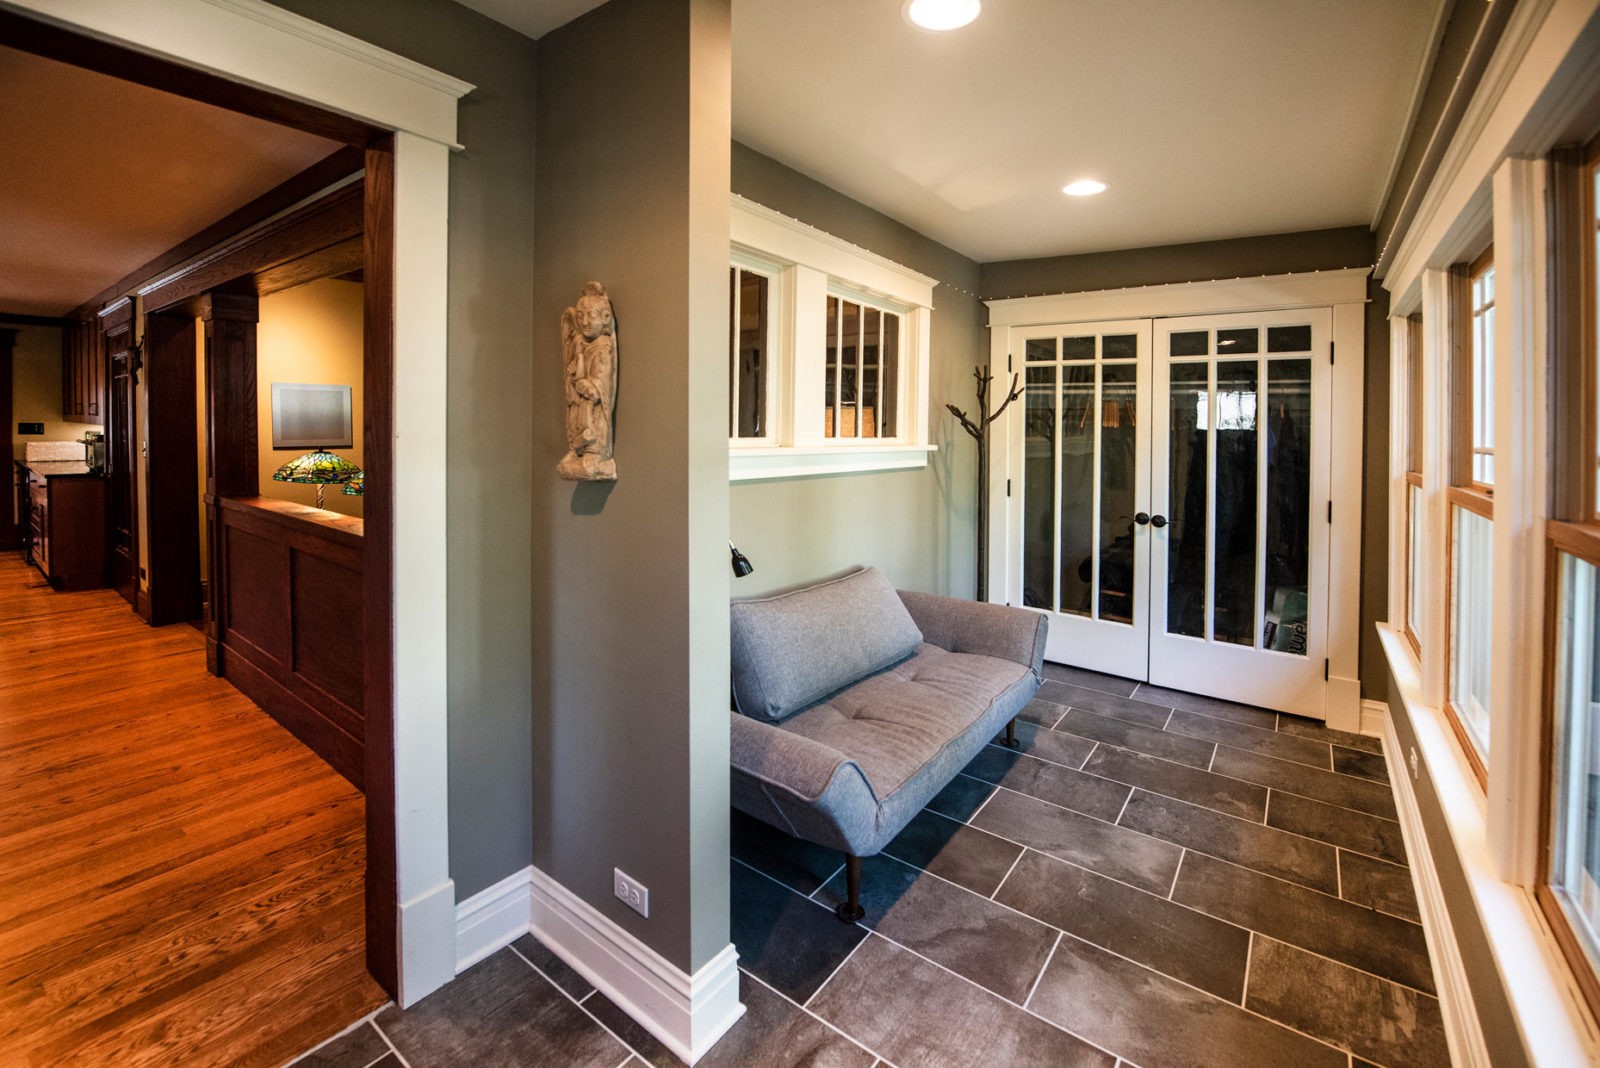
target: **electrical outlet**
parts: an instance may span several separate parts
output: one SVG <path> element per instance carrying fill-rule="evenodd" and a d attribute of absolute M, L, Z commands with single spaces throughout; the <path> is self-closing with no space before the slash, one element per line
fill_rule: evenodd
<path fill-rule="evenodd" d="M 619 868 L 614 868 L 614 895 L 646 919 L 649 914 L 649 889 L 625 873 Z"/>
<path fill-rule="evenodd" d="M 1409 763 L 1412 776 L 1415 781 L 1418 777 L 1418 755 L 1414 746 L 1409 749 Z"/>

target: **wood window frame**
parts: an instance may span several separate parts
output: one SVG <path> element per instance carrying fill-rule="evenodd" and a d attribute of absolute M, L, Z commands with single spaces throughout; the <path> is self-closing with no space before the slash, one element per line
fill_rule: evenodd
<path fill-rule="evenodd" d="M 1492 243 L 1465 267 L 1462 309 L 1464 318 L 1460 324 L 1462 343 L 1457 348 L 1459 366 L 1452 371 L 1452 381 L 1455 387 L 1455 409 L 1466 432 L 1456 436 L 1452 443 L 1453 464 L 1458 469 L 1458 477 L 1452 479 L 1452 483 L 1476 488 L 1493 497 L 1493 483 L 1479 481 L 1475 476 L 1476 442 L 1478 427 L 1474 405 L 1478 358 L 1476 347 L 1478 311 L 1472 293 L 1478 279 L 1494 268 L 1494 249 Z M 1492 311 L 1497 305 L 1494 297 L 1485 307 Z M 1486 451 L 1493 458 L 1493 446 Z"/>
<path fill-rule="evenodd" d="M 1420 638 L 1410 624 L 1413 607 L 1411 600 L 1417 596 L 1417 575 L 1409 572 L 1414 562 L 1411 558 L 1410 548 L 1414 530 L 1419 518 L 1411 503 L 1411 489 L 1415 488 L 1420 494 L 1423 490 L 1423 477 L 1421 471 L 1408 471 L 1405 475 L 1405 535 L 1406 557 L 1404 565 L 1408 571 L 1406 587 L 1407 599 L 1400 614 L 1400 631 L 1420 663 L 1422 652 Z"/>
<path fill-rule="evenodd" d="M 1493 500 L 1487 493 L 1476 487 L 1452 486 L 1446 488 L 1447 515 L 1445 544 L 1446 610 L 1444 614 L 1444 636 L 1447 659 L 1444 708 L 1446 718 L 1460 743 L 1480 787 L 1487 791 L 1487 769 L 1485 758 L 1465 725 L 1462 715 L 1450 691 L 1457 653 L 1455 645 L 1455 584 L 1453 580 L 1456 548 L 1454 509 L 1460 508 L 1493 522 Z"/>

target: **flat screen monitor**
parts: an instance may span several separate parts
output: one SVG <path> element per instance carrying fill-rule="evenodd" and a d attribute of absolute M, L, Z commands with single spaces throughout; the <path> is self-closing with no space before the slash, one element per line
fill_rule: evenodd
<path fill-rule="evenodd" d="M 352 415 L 352 390 L 350 386 L 313 384 L 271 383 L 273 450 L 306 450 L 318 448 L 351 448 L 353 444 Z"/>

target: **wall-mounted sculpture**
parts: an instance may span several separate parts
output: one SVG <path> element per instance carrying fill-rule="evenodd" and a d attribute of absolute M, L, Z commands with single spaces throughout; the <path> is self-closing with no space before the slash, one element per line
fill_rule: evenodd
<path fill-rule="evenodd" d="M 565 309 L 561 321 L 566 411 L 565 420 L 568 450 L 556 466 L 561 479 L 574 481 L 615 481 L 617 476 L 613 450 L 613 419 L 617 397 L 618 351 L 614 311 L 604 286 L 596 281 L 588 281 L 574 306 Z"/>

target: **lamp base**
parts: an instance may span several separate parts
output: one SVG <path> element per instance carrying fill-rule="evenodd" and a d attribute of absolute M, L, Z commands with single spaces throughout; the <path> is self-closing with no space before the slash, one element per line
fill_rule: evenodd
<path fill-rule="evenodd" d="M 324 487 L 322 484 L 317 484 L 316 488 L 315 507 L 320 510 L 324 509 L 325 504 Z"/>

